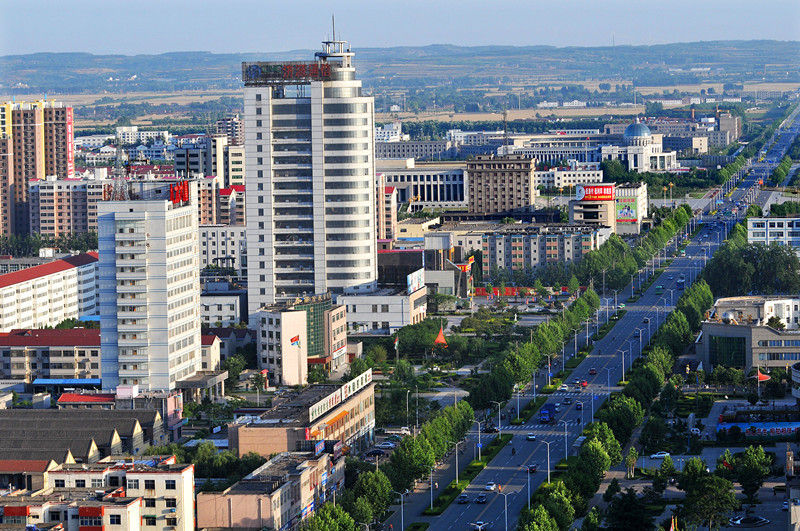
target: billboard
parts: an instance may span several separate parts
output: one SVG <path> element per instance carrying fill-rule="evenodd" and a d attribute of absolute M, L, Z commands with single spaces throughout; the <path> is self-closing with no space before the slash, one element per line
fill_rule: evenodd
<path fill-rule="evenodd" d="M 66 117 L 67 157 L 67 178 L 74 178 L 74 145 L 73 138 L 74 140 L 73 121 L 73 107 L 66 107 Z"/>
<path fill-rule="evenodd" d="M 294 84 L 299 83 L 306 83 L 313 81 L 329 80 L 332 76 L 332 64 L 314 62 L 242 62 L 242 79 L 246 86 Z"/>
<path fill-rule="evenodd" d="M 617 198 L 615 207 L 616 215 L 616 224 L 625 223 L 633 224 L 638 222 L 638 206 L 636 197 L 624 197 L 622 198 Z"/>
<path fill-rule="evenodd" d="M 744 433 L 745 437 L 782 437 L 794 435 L 800 428 L 800 422 L 745 422 L 735 423 L 717 423 L 716 431 L 727 430 L 736 425 Z"/>
<path fill-rule="evenodd" d="M 610 201 L 614 199 L 614 185 L 612 184 L 584 185 L 580 184 L 576 186 L 576 200 L 581 201 Z"/>
<path fill-rule="evenodd" d="M 407 291 L 409 294 L 414 293 L 425 286 L 424 269 L 419 269 L 408 275 L 407 276 Z"/>

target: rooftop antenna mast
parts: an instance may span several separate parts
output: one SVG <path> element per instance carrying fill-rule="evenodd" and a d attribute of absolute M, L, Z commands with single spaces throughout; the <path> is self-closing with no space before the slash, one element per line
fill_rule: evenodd
<path fill-rule="evenodd" d="M 117 139 L 115 163 L 111 195 L 110 200 L 117 201 L 125 201 L 130 200 L 127 183 L 125 179 L 129 167 L 123 167 L 123 162 L 122 160 L 123 152 L 121 140 L 118 135 Z"/>

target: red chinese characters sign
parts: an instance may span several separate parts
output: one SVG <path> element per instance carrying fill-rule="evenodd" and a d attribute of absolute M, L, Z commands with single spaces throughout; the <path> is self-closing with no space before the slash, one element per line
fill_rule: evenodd
<path fill-rule="evenodd" d="M 189 202 L 189 188 L 188 181 L 182 181 L 174 184 L 170 184 L 170 198 L 173 204 L 177 204 L 181 202 Z"/>
<path fill-rule="evenodd" d="M 614 199 L 614 184 L 592 185 L 578 185 L 576 188 L 576 199 L 579 201 L 610 201 Z"/>
<path fill-rule="evenodd" d="M 242 78 L 245 85 L 275 85 L 291 83 L 303 83 L 312 81 L 327 80 L 331 79 L 331 72 L 332 68 L 330 64 L 313 62 L 274 63 L 256 62 L 254 63 L 242 63 Z"/>

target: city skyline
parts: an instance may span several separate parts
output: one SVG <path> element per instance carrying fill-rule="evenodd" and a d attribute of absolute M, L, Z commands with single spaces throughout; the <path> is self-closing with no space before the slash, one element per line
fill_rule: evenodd
<path fill-rule="evenodd" d="M 84 52 L 96 54 L 153 54 L 178 51 L 209 51 L 215 53 L 254 52 L 277 52 L 311 48 L 322 39 L 331 37 L 331 17 L 335 15 L 337 37 L 350 41 L 355 48 L 429 45 L 433 44 L 530 46 L 537 45 L 588 47 L 618 45 L 646 45 L 717 40 L 799 40 L 800 4 L 791 0 L 773 0 L 758 7 L 740 0 L 696 2 L 680 0 L 665 8 L 639 4 L 640 9 L 631 9 L 634 3 L 624 0 L 601 3 L 579 0 L 560 4 L 533 2 L 523 5 L 508 3 L 488 5 L 471 0 L 428 3 L 412 0 L 399 10 L 392 4 L 377 4 L 356 0 L 332 6 L 315 0 L 282 4 L 266 4 L 252 0 L 235 1 L 233 9 L 213 9 L 216 5 L 206 1 L 162 3 L 145 0 L 134 10 L 95 0 L 77 0 L 67 3 L 9 0 L 0 27 L 0 56 L 45 52 Z M 120 32 L 120 28 L 138 28 L 143 31 Z M 241 14 L 265 12 L 263 17 Z M 67 27 L 71 38 L 63 38 Z M 220 31 L 229 26 L 237 31 Z"/>

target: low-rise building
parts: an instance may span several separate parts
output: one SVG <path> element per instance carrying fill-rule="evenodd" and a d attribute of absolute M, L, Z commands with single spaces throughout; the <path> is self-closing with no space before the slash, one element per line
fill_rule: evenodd
<path fill-rule="evenodd" d="M 410 203 L 411 208 L 415 209 L 430 208 L 468 208 L 468 196 L 466 166 L 466 162 L 420 162 L 413 159 L 402 159 L 400 160 L 376 160 L 376 168 L 383 176 L 384 185 L 397 189 L 397 203 Z"/>
<path fill-rule="evenodd" d="M 30 385 L 37 378 L 101 378 L 100 353 L 100 329 L 14 329 L 9 332 L 0 334 L 0 378 L 20 380 Z"/>
<path fill-rule="evenodd" d="M 205 268 L 209 267 L 230 268 L 235 270 L 238 276 L 246 278 L 246 270 L 244 264 L 246 260 L 246 227 L 242 225 L 236 226 L 216 224 L 217 225 L 203 225 L 199 226 L 200 260 L 200 267 Z"/>
<path fill-rule="evenodd" d="M 617 234 L 640 234 L 643 221 L 648 215 L 648 191 L 646 183 L 642 182 L 629 183 L 617 184 L 614 189 L 615 203 L 615 225 Z"/>
<path fill-rule="evenodd" d="M 234 529 L 292 529 L 308 517 L 338 490 L 344 487 L 344 465 L 336 465 L 332 454 L 313 452 L 284 452 L 278 454 L 239 482 L 222 492 L 202 492 L 197 495 L 197 524 L 199 528 Z"/>
<path fill-rule="evenodd" d="M 406 289 L 390 288 L 381 288 L 370 294 L 345 294 L 337 296 L 337 302 L 347 308 L 347 326 L 350 331 L 356 333 L 367 333 L 383 335 L 390 335 L 405 326 L 416 324 L 425 319 L 427 312 L 427 289 L 425 285 L 424 269 L 420 270 L 408 276 L 410 280 Z"/>
<path fill-rule="evenodd" d="M 97 315 L 97 270 L 98 254 L 94 251 L 18 271 L 0 276 L 0 332 L 7 332 L 13 329 L 53 327 L 65 319 Z"/>
<path fill-rule="evenodd" d="M 793 248 L 796 253 L 800 254 L 800 217 L 799 215 L 784 217 L 752 217 L 747 219 L 747 237 L 748 243 L 761 243 L 767 245 L 774 243 Z"/>
<path fill-rule="evenodd" d="M 610 227 L 612 232 L 616 232 L 616 221 L 618 214 L 615 201 L 615 183 L 601 183 L 594 185 L 577 185 L 575 199 L 569 201 L 569 222 L 574 223 Z"/>
<path fill-rule="evenodd" d="M 419 141 L 401 141 L 375 142 L 375 157 L 378 159 L 407 159 L 412 158 L 420 160 L 447 159 L 456 157 L 458 153 L 457 145 L 447 140 L 421 140 Z"/>
<path fill-rule="evenodd" d="M 344 444 L 344 452 L 367 449 L 374 440 L 375 417 L 374 388 L 371 368 L 343 385 L 323 384 L 313 385 L 298 391 L 294 391 L 273 399 L 273 406 L 266 412 L 257 416 L 243 416 L 228 425 L 229 446 L 239 457 L 253 451 L 266 457 L 278 453 L 304 450 L 321 442 L 337 440 Z"/>
<path fill-rule="evenodd" d="M 397 238 L 404 239 L 419 239 L 424 238 L 424 234 L 440 223 L 440 217 L 435 217 L 433 218 L 407 218 L 398 222 L 397 226 L 398 226 Z"/>
<path fill-rule="evenodd" d="M 709 371 L 718 365 L 743 369 L 748 373 L 752 368 L 759 367 L 763 370 L 774 366 L 786 369 L 800 360 L 800 299 L 793 297 L 744 296 L 718 299 L 702 324 L 702 334 L 698 352 L 705 370 Z M 777 318 L 785 329 L 779 330 L 767 325 L 772 317 Z"/>
<path fill-rule="evenodd" d="M 206 281 L 201 294 L 202 316 L 204 326 L 230 327 L 247 321 L 247 290 L 227 281 Z"/>

